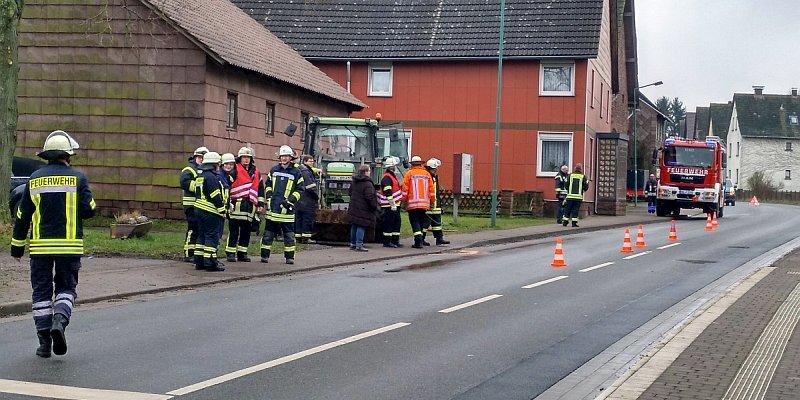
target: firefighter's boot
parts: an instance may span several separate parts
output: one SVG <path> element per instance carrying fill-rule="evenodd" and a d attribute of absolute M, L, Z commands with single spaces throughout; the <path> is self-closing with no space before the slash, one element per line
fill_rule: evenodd
<path fill-rule="evenodd" d="M 204 268 L 204 263 L 203 256 L 201 255 L 195 255 L 193 256 L 194 260 L 195 268 L 197 270 L 203 270 Z"/>
<path fill-rule="evenodd" d="M 422 237 L 422 242 L 421 242 L 423 246 L 430 246 L 431 244 L 425 240 L 426 236 L 426 232 L 423 232 Z"/>
<path fill-rule="evenodd" d="M 246 262 L 251 262 L 251 259 L 246 252 L 237 252 L 237 261 Z"/>
<path fill-rule="evenodd" d="M 270 257 L 270 253 L 271 251 L 266 249 L 262 249 L 261 251 L 260 260 L 263 263 L 268 263 L 269 257 Z"/>
<path fill-rule="evenodd" d="M 67 318 L 63 314 L 57 313 L 53 315 L 52 326 L 50 332 L 52 339 L 52 350 L 55 355 L 64 355 L 67 351 L 67 344 L 65 336 L 65 330 L 68 324 Z"/>
<path fill-rule="evenodd" d="M 47 358 L 51 357 L 52 338 L 49 330 L 41 330 L 37 331 L 37 335 L 39 342 L 39 346 L 36 351 L 36 355 L 43 358 Z"/>
<path fill-rule="evenodd" d="M 226 261 L 229 262 L 237 262 L 237 258 L 235 253 L 232 253 L 226 252 Z"/>

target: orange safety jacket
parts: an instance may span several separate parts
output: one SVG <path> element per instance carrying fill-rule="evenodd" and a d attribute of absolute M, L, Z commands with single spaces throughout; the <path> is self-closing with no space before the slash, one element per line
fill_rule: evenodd
<path fill-rule="evenodd" d="M 243 198 L 248 198 L 253 205 L 258 205 L 258 190 L 260 186 L 260 174 L 257 168 L 254 168 L 254 173 L 252 177 L 245 168 L 240 163 L 236 163 L 236 178 L 231 185 L 230 194 L 231 199 L 235 200 Z"/>
<path fill-rule="evenodd" d="M 407 199 L 406 210 L 422 209 L 426 210 L 430 209 L 431 205 L 435 200 L 435 190 L 432 177 L 423 166 L 415 166 L 406 172 L 402 187 L 402 196 Z"/>
<path fill-rule="evenodd" d="M 381 187 L 377 194 L 379 205 L 382 207 L 390 207 L 393 199 L 395 204 L 399 205 L 403 198 L 402 192 L 400 188 L 400 185 L 393 172 L 387 170 L 384 174 L 381 183 Z"/>

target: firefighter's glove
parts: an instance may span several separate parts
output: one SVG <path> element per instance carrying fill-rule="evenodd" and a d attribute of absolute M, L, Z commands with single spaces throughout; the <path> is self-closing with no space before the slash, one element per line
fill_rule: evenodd
<path fill-rule="evenodd" d="M 289 202 L 288 200 L 284 200 L 282 204 L 283 207 L 288 211 L 293 211 L 295 207 L 293 203 Z"/>
<path fill-rule="evenodd" d="M 566 199 L 563 199 L 561 204 L 563 205 L 561 206 L 565 206 L 566 204 Z"/>

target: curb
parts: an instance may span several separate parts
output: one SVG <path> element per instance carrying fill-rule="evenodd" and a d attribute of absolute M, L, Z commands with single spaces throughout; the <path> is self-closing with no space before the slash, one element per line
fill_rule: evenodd
<path fill-rule="evenodd" d="M 206 287 L 218 284 L 222 284 L 261 278 L 293 274 L 331 268 L 398 259 L 408 257 L 408 253 L 395 255 L 372 258 L 367 260 L 342 262 L 306 267 L 302 267 L 288 271 L 280 271 L 257 273 L 251 275 L 220 279 L 206 282 L 168 286 L 158 288 L 84 298 L 77 301 L 76 305 L 97 303 L 105 301 L 186 289 Z M 621 223 L 590 227 L 567 228 L 563 231 L 558 230 L 554 231 L 469 242 L 465 244 L 445 248 L 441 250 L 427 252 L 423 254 L 439 254 L 450 251 L 456 251 L 469 248 L 511 243 L 610 229 L 628 227 L 632 224 L 652 224 L 664 222 L 664 219 L 655 219 L 636 222 Z M 31 301 L 0 304 L 0 318 L 28 314 L 31 309 Z M 403 267 L 405 269 L 416 267 L 431 267 L 472 258 L 468 255 L 445 260 L 439 260 L 414 264 Z"/>

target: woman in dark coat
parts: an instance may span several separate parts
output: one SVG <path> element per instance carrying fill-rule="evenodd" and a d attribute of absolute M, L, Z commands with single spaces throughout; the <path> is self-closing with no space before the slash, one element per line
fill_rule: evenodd
<path fill-rule="evenodd" d="M 351 225 L 351 231 L 350 246 L 351 250 L 360 251 L 368 251 L 363 245 L 366 228 L 376 225 L 376 216 L 378 208 L 377 197 L 373 182 L 370 177 L 371 170 L 368 165 L 361 165 L 356 173 L 353 177 L 352 183 L 349 189 L 350 201 L 347 213 L 348 221 Z"/>

